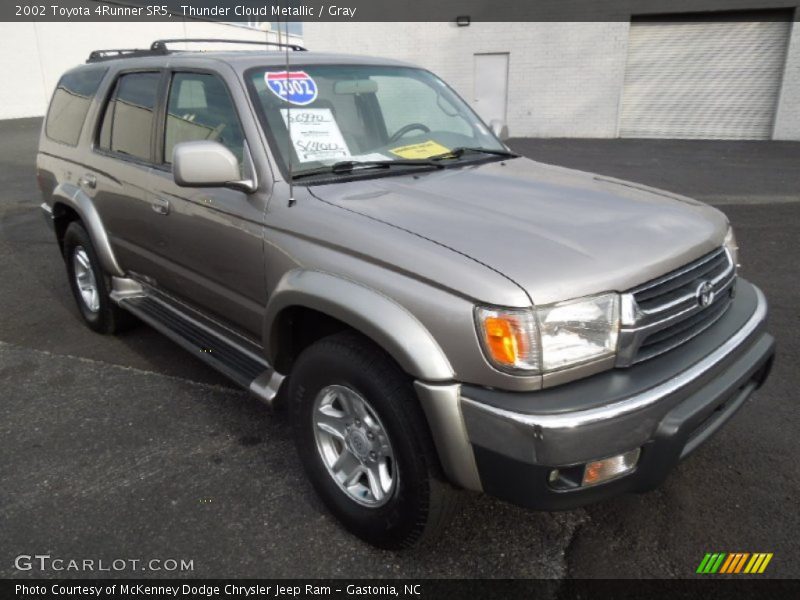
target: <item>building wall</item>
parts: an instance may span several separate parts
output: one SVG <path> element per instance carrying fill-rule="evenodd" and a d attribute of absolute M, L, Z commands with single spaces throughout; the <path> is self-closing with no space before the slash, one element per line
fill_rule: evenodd
<path fill-rule="evenodd" d="M 792 32 L 788 49 L 782 89 L 777 110 L 773 137 L 777 140 L 800 140 L 800 24 L 796 20 L 792 25 Z"/>
<path fill-rule="evenodd" d="M 453 23 L 333 23 L 305 22 L 303 39 L 309 49 L 391 57 L 418 64 L 440 75 L 471 103 L 474 99 L 474 53 L 509 52 L 508 124 L 511 136 L 612 138 L 619 136 L 619 115 L 626 63 L 629 22 L 508 23 L 473 23 L 468 27 L 458 27 Z M 774 131 L 774 139 L 800 140 L 800 25 L 794 22 Z"/>
<path fill-rule="evenodd" d="M 427 68 L 443 78 L 470 102 L 474 99 L 474 53 L 509 52 L 509 98 L 507 119 L 511 135 L 545 137 L 615 137 L 617 133 L 617 116 L 624 72 L 629 22 L 539 23 L 473 23 L 468 27 L 458 27 L 452 23 L 329 23 L 305 22 L 303 39 L 309 49 L 391 57 L 411 62 Z"/>
<path fill-rule="evenodd" d="M 0 54 L 0 71 L 5 79 L 0 87 L 0 119 L 43 116 L 58 79 L 64 71 L 85 61 L 92 50 L 107 48 L 146 48 L 156 39 L 193 37 L 198 38 L 209 37 L 263 41 L 278 41 L 278 34 L 235 25 L 194 20 L 176 20 L 175 22 L 147 23 L 23 22 L 0 22 L 0 35 L 5 51 Z"/>
<path fill-rule="evenodd" d="M 474 53 L 510 52 L 508 122 L 512 136 L 555 137 L 617 137 L 629 28 L 629 22 L 510 23 L 473 23 L 468 27 L 458 27 L 453 23 L 323 23 L 311 21 L 305 23 L 303 39 L 310 49 L 399 58 L 429 68 L 450 83 L 468 102 L 474 100 Z M 0 89 L 0 119 L 43 115 L 60 74 L 74 65 L 84 62 L 90 51 L 100 48 L 147 47 L 156 38 L 207 37 L 278 41 L 277 34 L 228 24 L 189 20 L 161 23 L 0 23 L 0 37 L 8 51 L 0 53 L 0 70 L 6 78 Z M 800 141 L 800 24 L 794 21 L 774 130 L 774 139 Z"/>

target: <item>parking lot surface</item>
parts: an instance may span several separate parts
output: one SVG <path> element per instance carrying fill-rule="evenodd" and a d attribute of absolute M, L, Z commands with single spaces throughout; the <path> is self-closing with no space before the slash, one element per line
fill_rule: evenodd
<path fill-rule="evenodd" d="M 194 570 L 182 572 L 124 570 L 119 576 L 268 577 L 691 577 L 705 552 L 774 552 L 766 577 L 800 577 L 800 465 L 796 459 L 800 414 L 796 392 L 799 387 L 798 265 L 800 261 L 800 143 L 656 142 L 612 140 L 512 140 L 511 146 L 536 159 L 596 171 L 667 188 L 719 204 L 734 224 L 741 248 L 742 274 L 763 288 L 771 304 L 771 331 L 777 336 L 779 356 L 771 379 L 723 430 L 676 469 L 661 489 L 563 513 L 534 513 L 485 497 L 469 495 L 443 543 L 421 551 L 393 553 L 374 550 L 344 532 L 315 499 L 295 456 L 285 415 L 270 411 L 144 324 L 118 337 L 98 336 L 82 326 L 70 295 L 61 256 L 39 213 L 34 165 L 39 119 L 0 122 L 0 440 L 0 577 L 87 576 L 93 573 L 16 571 L 13 558 L 21 554 L 47 554 L 63 558 L 192 560 Z"/>

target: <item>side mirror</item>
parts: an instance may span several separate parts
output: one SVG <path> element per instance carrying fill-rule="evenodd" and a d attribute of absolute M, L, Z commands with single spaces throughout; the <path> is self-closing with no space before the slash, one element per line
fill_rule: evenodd
<path fill-rule="evenodd" d="M 221 144 L 214 141 L 201 140 L 180 143 L 175 145 L 172 158 L 173 176 L 177 185 L 184 187 L 229 187 L 250 193 L 256 190 L 255 181 L 242 179 L 238 160 L 230 150 Z"/>
<path fill-rule="evenodd" d="M 493 133 L 500 141 L 504 141 L 508 139 L 509 135 L 508 128 L 506 124 L 503 120 L 499 119 L 493 119 L 490 123 L 490 127 Z"/>

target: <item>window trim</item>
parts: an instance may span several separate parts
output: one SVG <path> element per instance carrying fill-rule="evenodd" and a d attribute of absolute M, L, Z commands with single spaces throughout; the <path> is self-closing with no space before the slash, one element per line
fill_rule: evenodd
<path fill-rule="evenodd" d="M 163 97 L 165 75 L 167 70 L 162 67 L 141 67 L 121 70 L 115 74 L 113 83 L 109 87 L 105 95 L 104 101 L 95 123 L 95 129 L 92 136 L 91 148 L 93 153 L 137 165 L 150 167 L 154 166 L 154 136 L 156 132 L 157 118 L 163 103 Z M 100 146 L 100 137 L 103 125 L 109 105 L 116 94 L 121 80 L 124 76 L 139 73 L 153 73 L 158 74 L 159 78 L 153 112 L 153 122 L 151 126 L 150 156 L 146 159 L 114 151 L 110 149 L 105 149 Z"/>
<path fill-rule="evenodd" d="M 245 168 L 250 145 L 239 108 L 228 84 L 224 77 L 218 72 L 212 69 L 197 67 L 187 67 L 175 66 L 164 69 L 166 76 L 165 88 L 161 105 L 163 110 L 159 115 L 159 127 L 157 143 L 154 156 L 154 162 L 151 166 L 160 171 L 171 173 L 173 168 L 171 163 L 165 162 L 165 142 L 167 114 L 170 94 L 175 76 L 179 74 L 190 73 L 213 76 L 217 78 L 224 87 L 235 113 L 243 138 L 243 157 L 241 168 Z"/>

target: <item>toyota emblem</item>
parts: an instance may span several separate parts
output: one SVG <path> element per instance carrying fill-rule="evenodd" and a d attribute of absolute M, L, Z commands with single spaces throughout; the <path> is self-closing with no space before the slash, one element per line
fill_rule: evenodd
<path fill-rule="evenodd" d="M 701 307 L 706 307 L 713 302 L 715 295 L 714 287 L 711 281 L 704 281 L 697 287 L 696 296 L 698 303 Z"/>

